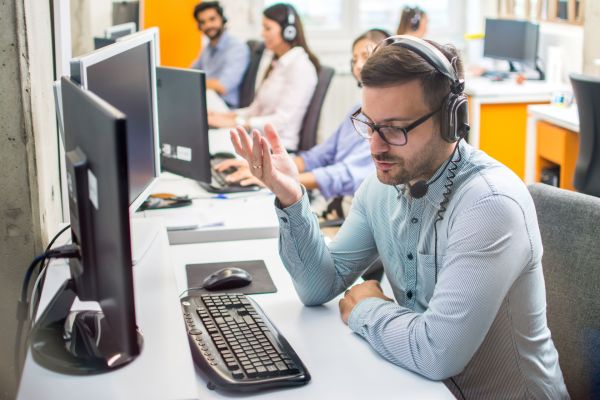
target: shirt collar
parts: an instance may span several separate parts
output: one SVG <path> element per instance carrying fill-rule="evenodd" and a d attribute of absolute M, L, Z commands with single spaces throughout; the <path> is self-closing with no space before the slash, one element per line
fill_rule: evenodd
<path fill-rule="evenodd" d="M 228 31 L 224 30 L 217 42 L 216 46 L 212 47 L 209 40 L 209 47 L 210 47 L 216 50 L 223 50 L 227 45 L 229 38 Z"/>

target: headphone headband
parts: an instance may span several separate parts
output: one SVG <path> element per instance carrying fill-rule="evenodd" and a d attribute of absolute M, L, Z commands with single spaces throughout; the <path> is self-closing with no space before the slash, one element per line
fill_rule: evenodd
<path fill-rule="evenodd" d="M 416 37 L 408 35 L 396 35 L 387 38 L 376 47 L 375 52 L 381 47 L 390 45 L 394 45 L 408 49 L 419 55 L 424 59 L 441 74 L 447 77 L 451 80 L 451 91 L 456 94 L 461 93 L 464 89 L 464 81 L 458 77 L 456 70 L 452 64 L 441 51 L 426 41 Z"/>

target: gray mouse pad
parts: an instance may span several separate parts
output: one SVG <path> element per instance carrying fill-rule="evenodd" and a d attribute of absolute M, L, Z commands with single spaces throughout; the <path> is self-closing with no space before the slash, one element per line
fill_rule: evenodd
<path fill-rule="evenodd" d="M 188 286 L 190 292 L 197 293 L 240 293 L 247 294 L 276 293 L 277 289 L 272 280 L 263 260 L 248 260 L 246 261 L 225 262 L 217 263 L 195 264 L 186 265 L 186 270 Z M 252 277 L 252 282 L 248 285 L 240 288 L 217 290 L 210 291 L 203 289 L 196 289 L 201 287 L 204 279 L 209 275 L 216 271 L 228 267 L 236 267 L 246 270 Z"/>

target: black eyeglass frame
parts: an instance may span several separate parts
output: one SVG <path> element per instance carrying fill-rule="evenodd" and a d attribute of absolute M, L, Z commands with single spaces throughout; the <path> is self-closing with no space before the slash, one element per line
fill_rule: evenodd
<path fill-rule="evenodd" d="M 357 109 L 350 117 L 353 126 L 358 135 L 366 139 L 371 139 L 374 134 L 367 135 L 363 135 L 357 127 L 357 123 L 363 124 L 367 126 L 371 129 L 371 132 L 376 131 L 384 142 L 393 146 L 405 146 L 408 142 L 408 132 L 416 128 L 425 122 L 435 114 L 440 111 L 440 108 L 437 109 L 417 119 L 417 120 L 405 127 L 401 127 L 390 125 L 377 124 L 356 118 L 362 113 L 362 108 Z M 384 133 L 379 129 L 383 128 L 392 129 L 403 133 L 404 137 L 404 143 L 400 144 L 392 143 L 386 138 Z"/>

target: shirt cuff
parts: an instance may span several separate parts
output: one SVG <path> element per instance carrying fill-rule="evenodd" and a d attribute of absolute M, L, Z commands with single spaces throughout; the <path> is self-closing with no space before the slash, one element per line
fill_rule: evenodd
<path fill-rule="evenodd" d="M 275 210 L 279 221 L 280 227 L 289 229 L 293 226 L 303 226 L 307 224 L 307 216 L 312 216 L 312 212 L 310 206 L 310 202 L 305 188 L 302 184 L 301 187 L 303 194 L 300 200 L 293 204 L 283 209 L 278 199 L 275 199 Z"/>
<path fill-rule="evenodd" d="M 371 297 L 363 300 L 356 304 L 354 308 L 351 312 L 348 321 L 348 325 L 352 331 L 362 336 L 363 328 L 373 316 L 373 312 L 375 308 L 384 304 L 393 304 L 393 303 L 380 298 L 375 297 Z"/>

